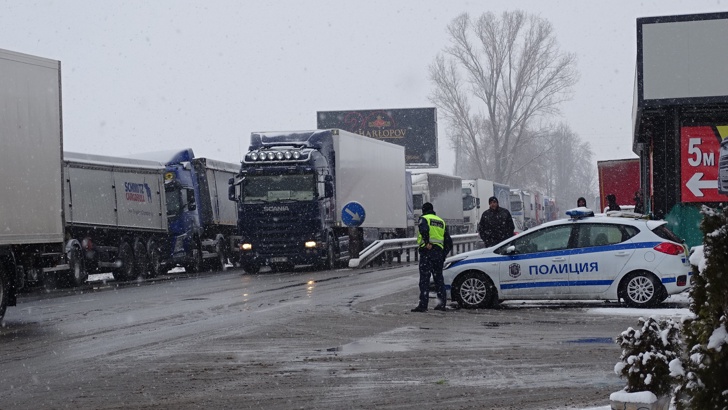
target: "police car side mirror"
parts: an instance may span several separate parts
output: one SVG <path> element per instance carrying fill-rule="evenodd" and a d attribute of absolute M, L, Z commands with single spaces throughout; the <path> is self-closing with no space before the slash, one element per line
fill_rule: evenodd
<path fill-rule="evenodd" d="M 514 245 L 510 245 L 506 248 L 505 253 L 508 254 L 514 254 L 516 251 L 516 247 Z"/>

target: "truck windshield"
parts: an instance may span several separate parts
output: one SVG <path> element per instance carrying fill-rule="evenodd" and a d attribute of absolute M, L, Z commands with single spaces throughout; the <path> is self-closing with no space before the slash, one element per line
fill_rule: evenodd
<path fill-rule="evenodd" d="M 518 201 L 520 202 L 511 202 L 511 211 L 517 212 L 522 210 L 522 202 Z"/>
<path fill-rule="evenodd" d="M 313 174 L 298 174 L 294 175 L 250 175 L 246 177 L 244 182 L 242 199 L 243 203 L 267 202 L 288 201 L 309 201 L 316 198 L 316 176 Z"/>

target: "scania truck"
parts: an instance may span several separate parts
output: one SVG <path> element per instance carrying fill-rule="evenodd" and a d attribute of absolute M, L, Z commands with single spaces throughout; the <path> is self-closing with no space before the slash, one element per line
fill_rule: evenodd
<path fill-rule="evenodd" d="M 238 205 L 239 262 L 247 273 L 257 273 L 263 265 L 277 269 L 290 268 L 302 265 L 311 265 L 321 268 L 331 268 L 350 257 L 350 238 L 362 241 L 364 245 L 378 239 L 405 237 L 407 225 L 407 193 L 404 147 L 338 129 L 321 130 L 284 132 L 254 132 L 251 136 L 249 151 L 244 156 L 239 174 L 230 181 L 229 197 Z"/>

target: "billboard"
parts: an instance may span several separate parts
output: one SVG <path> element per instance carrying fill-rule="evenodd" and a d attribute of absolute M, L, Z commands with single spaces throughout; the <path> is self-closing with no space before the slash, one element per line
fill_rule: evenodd
<path fill-rule="evenodd" d="M 393 109 L 339 111 L 317 111 L 317 129 L 329 129 L 336 128 L 399 145 L 405 147 L 405 159 L 407 168 L 438 168 L 437 114 L 436 116 L 436 108 Z"/>
<path fill-rule="evenodd" d="M 724 41 L 728 36 L 728 13 L 703 14 L 642 18 L 637 19 L 638 26 L 637 35 L 638 50 L 637 57 L 637 80 L 635 84 L 638 88 L 637 97 L 639 106 L 654 106 L 716 101 L 725 102 L 728 95 L 728 84 L 725 80 L 726 70 L 728 66 L 728 42 Z"/>

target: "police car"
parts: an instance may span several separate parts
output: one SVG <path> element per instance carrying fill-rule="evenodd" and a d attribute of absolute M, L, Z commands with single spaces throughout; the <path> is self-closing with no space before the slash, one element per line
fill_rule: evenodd
<path fill-rule="evenodd" d="M 447 259 L 443 273 L 449 298 L 464 308 L 491 308 L 501 300 L 518 299 L 587 299 L 624 301 L 629 307 L 651 307 L 663 301 L 670 295 L 682 292 L 690 287 L 691 268 L 684 243 L 666 227 L 666 221 L 640 219 L 641 215 L 616 212 L 596 216 L 588 208 L 577 208 L 566 212 L 572 218 L 552 221 L 533 228 L 489 248 L 462 253 Z"/>

